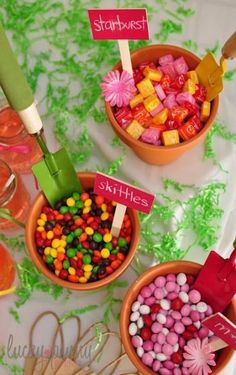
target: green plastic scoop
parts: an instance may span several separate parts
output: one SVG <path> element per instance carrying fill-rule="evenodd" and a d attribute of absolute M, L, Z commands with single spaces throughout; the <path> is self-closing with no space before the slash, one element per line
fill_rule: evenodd
<path fill-rule="evenodd" d="M 41 134 L 43 125 L 37 110 L 32 92 L 18 64 L 15 56 L 11 48 L 2 25 L 0 23 L 0 84 L 11 107 L 18 112 L 29 134 L 33 134 L 36 138 L 40 146 L 43 153 L 43 160 L 33 166 L 32 169 L 34 174 L 38 180 L 41 188 L 50 204 L 54 206 L 57 201 L 69 195 L 74 192 L 81 192 L 82 188 L 73 166 L 65 149 L 61 149 L 55 153 L 50 153 Z"/>

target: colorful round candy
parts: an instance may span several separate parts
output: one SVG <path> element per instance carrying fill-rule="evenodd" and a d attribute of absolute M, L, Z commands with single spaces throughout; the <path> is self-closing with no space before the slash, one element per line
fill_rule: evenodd
<path fill-rule="evenodd" d="M 35 241 L 38 253 L 42 258 L 47 268 L 54 273 L 60 278 L 75 283 L 82 283 L 93 282 L 103 279 L 119 268 L 124 261 L 128 253 L 131 241 L 132 233 L 132 227 L 130 218 L 128 214 L 125 215 L 122 227 L 118 238 L 112 236 L 110 232 L 115 209 L 115 204 L 101 196 L 96 195 L 90 191 L 80 193 L 75 192 L 69 197 L 67 197 L 57 202 L 54 209 L 49 206 L 44 206 L 37 220 L 37 225 L 35 233 Z"/>

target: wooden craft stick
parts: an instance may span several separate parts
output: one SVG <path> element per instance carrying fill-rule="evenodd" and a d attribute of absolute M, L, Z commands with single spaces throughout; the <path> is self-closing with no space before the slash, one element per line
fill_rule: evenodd
<path fill-rule="evenodd" d="M 214 352 L 222 349 L 228 346 L 228 344 L 224 341 L 222 339 L 218 339 L 216 340 L 215 340 L 209 343 L 210 346 L 212 351 Z"/>
<path fill-rule="evenodd" d="M 55 358 L 51 358 L 49 361 L 45 371 L 43 374 L 44 375 L 54 375 L 56 372 L 60 367 L 64 361 L 64 358 L 54 357 Z"/>
<path fill-rule="evenodd" d="M 122 65 L 122 69 L 125 70 L 132 75 L 133 75 L 133 72 L 131 58 L 129 46 L 128 40 L 118 40 L 118 42 L 120 53 Z"/>
<path fill-rule="evenodd" d="M 118 203 L 117 204 L 113 220 L 112 225 L 111 232 L 112 236 L 119 237 L 120 232 L 124 218 L 126 210 L 127 207 L 125 205 Z"/>
<path fill-rule="evenodd" d="M 56 375 L 75 375 L 78 370 L 80 370 L 80 367 L 73 361 L 69 358 L 66 358 L 55 374 Z"/>

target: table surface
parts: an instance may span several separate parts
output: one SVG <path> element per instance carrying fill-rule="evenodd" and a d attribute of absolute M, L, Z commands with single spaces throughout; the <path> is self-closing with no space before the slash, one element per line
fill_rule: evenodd
<path fill-rule="evenodd" d="M 126 147 L 126 156 L 117 176 L 129 181 L 136 180 L 142 187 L 154 192 L 162 191 L 162 178 L 170 178 L 185 184 L 195 184 L 199 186 L 213 182 L 226 182 L 227 189 L 221 198 L 221 206 L 224 210 L 223 218 L 220 224 L 220 235 L 215 247 L 225 258 L 229 254 L 236 232 L 236 213 L 235 208 L 236 194 L 234 173 L 236 162 L 235 145 L 231 142 L 227 142 L 221 139 L 216 139 L 214 147 L 217 152 L 217 158 L 228 174 L 210 161 L 203 161 L 203 145 L 199 145 L 172 164 L 162 167 L 147 165 L 136 157 L 134 153 Z M 196 41 L 203 52 L 208 47 L 212 47 L 218 39 L 220 46 L 235 29 L 236 9 L 236 2 L 232 0 L 193 0 L 186 2 L 180 0 L 179 3 L 195 10 L 195 14 L 191 17 L 185 19 L 183 25 L 183 33 L 171 35 L 169 43 L 181 45 L 183 41 L 188 39 Z M 22 321 L 20 325 L 8 314 L 8 309 L 13 306 L 14 297 L 11 296 L 1 299 L 0 310 L 1 321 L 0 326 L 0 344 L 7 345 L 10 335 L 13 335 L 13 342 L 8 358 L 10 362 L 14 347 L 18 348 L 28 344 L 29 330 L 34 320 L 39 313 L 49 309 L 55 311 L 58 315 L 62 315 L 69 310 L 85 306 L 92 303 L 102 303 L 104 296 L 103 291 L 94 294 L 78 293 L 73 293 L 67 301 L 60 299 L 56 301 L 46 294 L 34 293 L 31 300 L 26 303 L 20 310 Z M 91 119 L 88 123 L 89 132 L 95 145 L 92 156 L 83 167 L 94 171 L 97 164 L 106 164 L 120 155 L 118 151 L 110 145 L 114 135 L 108 123 L 97 125 Z M 219 116 L 223 119 L 231 131 L 235 131 L 235 101 L 236 97 L 235 88 L 235 81 L 227 82 L 220 98 Z M 81 316 L 84 329 L 94 322 L 101 320 L 103 316 L 103 308 Z M 36 334 L 35 345 L 48 345 L 49 339 L 48 326 L 44 321 Z M 57 149 L 58 145 L 53 135 L 53 124 L 50 119 L 45 121 L 45 130 L 51 149 Z M 194 248 L 185 258 L 202 263 L 207 256 L 206 252 L 199 248 Z M 163 11 L 155 13 L 150 25 L 151 37 L 153 38 L 156 31 L 156 26 L 163 16 Z M 232 375 L 236 373 L 236 355 L 232 360 L 221 375 Z M 33 197 L 36 195 L 32 176 L 24 176 L 24 180 Z M 66 329 L 68 345 L 73 339 L 74 330 L 72 324 L 68 322 Z M 135 279 L 135 275 L 130 269 L 121 277 L 130 283 Z M 39 91 L 36 96 L 39 101 L 43 97 L 44 83 L 42 79 Z M 115 7 L 115 0 L 101 2 L 104 7 Z M 170 10 L 176 9 L 176 2 L 169 0 L 165 2 Z M 159 1 L 149 0 L 147 4 L 159 9 Z M 7 369 L 1 367 L 0 374 L 5 375 L 11 373 Z M 122 368 L 131 371 L 132 367 L 127 361 Z M 119 290 L 117 295 L 122 299 L 126 290 Z M 118 327 L 116 322 L 112 322 L 111 327 L 117 331 Z M 23 366 L 24 359 L 20 358 L 17 362 Z M 229 63 L 230 68 L 235 67 L 235 61 Z M 79 83 L 74 82 L 75 89 L 79 90 Z M 110 359 L 110 352 L 106 349 L 105 355 Z M 93 6 L 92 2 L 88 1 L 87 6 Z M 121 374 L 121 370 L 117 370 L 115 374 Z M 153 264 L 153 260 L 149 260 L 149 265 Z M 22 4 L 27 0 L 21 0 Z"/>

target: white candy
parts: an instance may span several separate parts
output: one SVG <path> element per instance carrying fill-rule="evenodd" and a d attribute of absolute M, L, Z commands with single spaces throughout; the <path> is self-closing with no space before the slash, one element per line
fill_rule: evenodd
<path fill-rule="evenodd" d="M 165 324 L 166 322 L 166 316 L 164 314 L 160 313 L 158 314 L 157 315 L 157 321 L 161 324 Z"/>
<path fill-rule="evenodd" d="M 197 329 L 200 329 L 201 325 L 201 322 L 199 321 L 197 321 L 193 323 Z"/>
<path fill-rule="evenodd" d="M 161 361 L 161 362 L 166 360 L 167 358 L 167 356 L 166 355 L 162 353 L 158 353 L 156 356 L 157 360 Z"/>
<path fill-rule="evenodd" d="M 179 273 L 177 276 L 177 281 L 178 285 L 182 286 L 183 285 L 187 282 L 187 278 L 185 274 L 183 273 Z"/>
<path fill-rule="evenodd" d="M 170 308 L 170 302 L 167 300 L 166 299 L 162 299 L 160 302 L 161 308 L 164 310 L 169 310 Z"/>
<path fill-rule="evenodd" d="M 162 334 L 163 332 L 165 336 L 166 335 L 170 332 L 169 331 L 165 326 L 163 329 L 162 327 Z"/>
<path fill-rule="evenodd" d="M 136 353 L 137 351 L 137 355 L 141 358 L 142 357 L 144 353 L 144 349 L 142 347 L 138 347 L 140 348 L 137 348 Z"/>
<path fill-rule="evenodd" d="M 210 329 L 208 335 L 210 337 L 214 336 L 214 331 L 213 333 Z"/>
<path fill-rule="evenodd" d="M 150 307 L 147 305 L 141 305 L 139 309 L 140 314 L 145 315 L 149 314 L 151 310 L 150 311 Z"/>
<path fill-rule="evenodd" d="M 173 352 L 177 352 L 179 348 L 179 344 L 177 342 L 173 347 Z"/>
<path fill-rule="evenodd" d="M 137 326 L 139 329 L 143 328 L 144 324 L 143 319 L 141 316 L 137 321 Z"/>
<path fill-rule="evenodd" d="M 182 291 L 179 293 L 179 298 L 183 301 L 181 302 L 188 303 L 189 299 L 189 297 L 187 293 Z"/>
<path fill-rule="evenodd" d="M 165 287 L 162 288 L 164 295 L 164 297 L 166 297 L 168 293 L 168 292 Z"/>
<path fill-rule="evenodd" d="M 207 310 L 207 304 L 204 302 L 199 302 L 196 307 L 197 307 L 197 311 L 203 313 L 205 313 Z"/>
<path fill-rule="evenodd" d="M 135 322 L 139 319 L 140 315 L 141 314 L 137 311 L 133 312 L 130 316 L 130 321 Z"/>
<path fill-rule="evenodd" d="M 150 351 L 148 352 L 153 358 L 154 360 L 156 357 L 156 353 L 154 351 Z"/>
<path fill-rule="evenodd" d="M 129 326 L 129 334 L 132 336 L 136 335 L 138 328 L 136 324 L 135 323 L 131 323 Z"/>
<path fill-rule="evenodd" d="M 140 307 L 140 305 L 141 305 L 139 301 L 137 301 L 133 303 L 132 308 L 131 308 L 133 312 L 138 311 Z"/>

